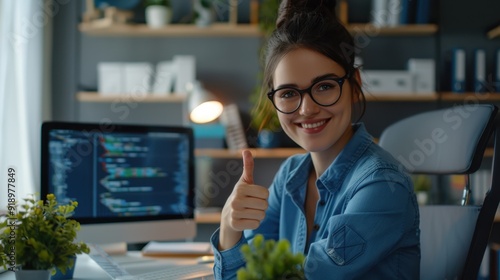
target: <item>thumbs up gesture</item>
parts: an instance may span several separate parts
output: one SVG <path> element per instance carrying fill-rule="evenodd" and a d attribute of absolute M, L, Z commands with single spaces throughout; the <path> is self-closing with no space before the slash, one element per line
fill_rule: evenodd
<path fill-rule="evenodd" d="M 254 161 L 250 151 L 245 150 L 242 152 L 243 162 L 243 173 L 226 202 L 222 211 L 221 218 L 220 241 L 219 247 L 226 249 L 231 247 L 238 242 L 241 236 L 241 232 L 246 229 L 256 229 L 265 216 L 265 212 L 268 206 L 267 200 L 269 196 L 269 192 L 267 188 L 254 184 L 253 174 L 254 168 Z"/>

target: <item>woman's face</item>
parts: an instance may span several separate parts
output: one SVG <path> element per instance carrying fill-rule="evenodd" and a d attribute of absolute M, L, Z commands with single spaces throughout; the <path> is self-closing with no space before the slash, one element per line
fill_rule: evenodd
<path fill-rule="evenodd" d="M 312 152 L 319 152 L 330 151 L 338 154 L 349 140 L 352 134 L 351 118 L 352 110 L 352 90 L 347 78 L 343 84 L 340 98 L 336 104 L 327 107 L 316 104 L 306 92 L 302 94 L 302 103 L 296 111 L 290 114 L 277 113 L 282 127 L 289 137 L 306 150 Z M 330 75 L 334 78 L 340 78 L 345 76 L 345 70 L 340 65 L 329 58 L 315 51 L 304 48 L 298 48 L 286 54 L 279 62 L 274 73 L 273 79 L 274 89 L 287 85 L 300 89 L 305 89 L 309 87 L 320 77 Z"/>

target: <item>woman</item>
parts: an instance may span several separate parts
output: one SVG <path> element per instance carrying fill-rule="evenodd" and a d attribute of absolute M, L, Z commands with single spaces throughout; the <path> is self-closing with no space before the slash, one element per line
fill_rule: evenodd
<path fill-rule="evenodd" d="M 221 226 L 212 236 L 216 262 L 214 268 L 216 279 L 229 279 L 234 277 L 237 269 L 246 264 L 239 249 L 260 232 L 267 239 L 289 239 L 293 251 L 306 254 L 305 273 L 308 279 L 418 279 L 420 258 L 419 239 L 419 212 L 410 178 L 396 160 L 375 144 L 362 123 L 351 123 L 357 116 L 361 117 L 364 111 L 364 102 L 359 72 L 354 66 L 353 38 L 335 17 L 335 1 L 282 1 L 275 31 L 269 40 L 266 57 L 265 80 L 267 95 L 276 109 L 282 127 L 289 137 L 309 153 L 292 156 L 283 163 L 269 189 L 253 184 L 253 159 L 249 151 L 243 151 L 244 171 L 222 210 Z"/>

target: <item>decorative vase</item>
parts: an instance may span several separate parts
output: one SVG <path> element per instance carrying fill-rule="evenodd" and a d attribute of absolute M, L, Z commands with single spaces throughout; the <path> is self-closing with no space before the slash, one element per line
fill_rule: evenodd
<path fill-rule="evenodd" d="M 71 266 L 65 270 L 67 271 L 63 274 L 61 270 L 57 268 L 56 269 L 56 273 L 53 275 L 52 275 L 50 279 L 53 280 L 60 280 L 73 279 L 74 272 L 75 270 L 76 260 L 76 256 L 74 256 L 69 258 L 69 261 L 72 261 L 72 266 Z"/>
<path fill-rule="evenodd" d="M 146 21 L 147 25 L 151 28 L 161 28 L 169 23 L 170 23 L 172 17 L 171 10 L 171 9 L 165 6 L 157 5 L 151 5 L 153 6 L 148 6 L 145 11 L 146 15 Z"/>
<path fill-rule="evenodd" d="M 206 0 L 195 0 L 194 3 L 193 9 L 194 9 L 197 15 L 195 20 L 195 24 L 199 27 L 206 27 L 212 24 L 214 20 L 214 11 L 211 7 L 207 7 L 201 2 L 203 1 L 207 2 Z M 209 4 L 211 2 L 209 1 L 208 1 Z"/>
<path fill-rule="evenodd" d="M 279 147 L 281 142 L 280 137 L 280 133 L 269 130 L 264 129 L 259 132 L 258 137 L 258 146 L 262 148 L 274 148 Z"/>
<path fill-rule="evenodd" d="M 51 275 L 51 271 L 49 270 L 19 270 L 15 272 L 16 280 L 49 280 Z"/>

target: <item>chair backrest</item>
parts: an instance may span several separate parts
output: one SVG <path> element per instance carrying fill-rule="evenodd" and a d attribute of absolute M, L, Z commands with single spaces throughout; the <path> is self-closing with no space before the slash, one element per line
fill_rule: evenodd
<path fill-rule="evenodd" d="M 500 198 L 500 187 L 494 171 L 499 166 L 497 152 L 499 137 L 496 129 L 495 118 L 498 110 L 496 106 L 488 104 L 475 104 L 458 106 L 421 113 L 401 120 L 385 129 L 381 135 L 379 145 L 388 151 L 405 166 L 410 173 L 419 174 L 471 174 L 480 167 L 487 144 L 493 131 L 495 131 L 495 143 L 492 170 L 492 181 L 490 190 L 481 206 L 464 206 L 456 205 L 420 206 L 421 252 L 421 279 L 476 279 L 487 244 Z"/>

